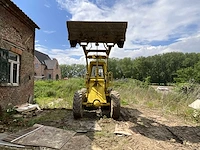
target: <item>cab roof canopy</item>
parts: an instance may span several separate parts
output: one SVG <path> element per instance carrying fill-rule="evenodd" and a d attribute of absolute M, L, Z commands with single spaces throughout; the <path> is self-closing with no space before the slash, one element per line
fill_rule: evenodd
<path fill-rule="evenodd" d="M 117 44 L 119 48 L 123 48 L 124 43 L 125 41 L 125 37 L 127 25 L 127 22 L 106 22 L 94 21 L 96 22 L 88 21 L 67 21 L 68 37 L 68 39 L 70 42 L 71 47 L 76 47 L 77 43 L 85 42 L 88 43 L 110 43 Z"/>

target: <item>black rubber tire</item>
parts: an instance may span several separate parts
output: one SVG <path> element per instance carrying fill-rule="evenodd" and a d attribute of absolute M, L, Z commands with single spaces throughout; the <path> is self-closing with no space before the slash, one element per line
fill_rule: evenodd
<path fill-rule="evenodd" d="M 83 109 L 82 104 L 83 100 L 82 96 L 83 98 L 82 93 L 82 91 L 81 90 L 77 91 L 74 95 L 73 104 L 73 115 L 75 119 L 78 119 L 83 117 Z"/>
<path fill-rule="evenodd" d="M 120 97 L 119 93 L 115 91 L 111 91 L 110 93 L 111 101 L 111 107 L 110 105 L 111 108 L 110 113 L 110 117 L 114 119 L 118 119 L 120 116 Z"/>

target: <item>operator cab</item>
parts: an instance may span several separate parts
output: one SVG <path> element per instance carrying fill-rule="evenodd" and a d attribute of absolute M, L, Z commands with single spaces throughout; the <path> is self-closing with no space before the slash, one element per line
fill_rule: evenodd
<path fill-rule="evenodd" d="M 105 78 L 105 73 L 106 75 L 105 69 L 106 71 L 106 65 L 105 61 L 101 60 L 98 60 L 98 62 L 96 61 L 91 61 L 89 67 L 88 65 L 88 70 L 89 76 L 91 79 L 98 78 Z"/>
<path fill-rule="evenodd" d="M 104 77 L 104 73 L 103 66 L 101 65 L 99 66 L 92 66 L 92 70 L 91 75 L 92 78 L 97 76 L 98 74 L 98 76 L 103 78 Z"/>

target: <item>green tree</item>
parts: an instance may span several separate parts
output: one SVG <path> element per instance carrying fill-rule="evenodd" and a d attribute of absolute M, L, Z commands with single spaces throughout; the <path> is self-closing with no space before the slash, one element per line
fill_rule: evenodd
<path fill-rule="evenodd" d="M 71 65 L 60 65 L 62 78 L 67 77 L 69 78 L 74 77 L 80 77 L 85 75 L 86 70 L 85 65 L 79 64 L 73 64 Z"/>
<path fill-rule="evenodd" d="M 177 77 L 175 79 L 176 82 L 180 83 L 189 82 L 190 80 L 194 80 L 195 78 L 194 69 L 191 67 L 186 67 L 188 68 L 184 68 L 177 70 Z"/>
<path fill-rule="evenodd" d="M 119 63 L 121 74 L 124 78 L 131 78 L 133 74 L 133 60 L 132 62 L 131 58 L 126 58 L 119 60 Z"/>
<path fill-rule="evenodd" d="M 112 72 L 113 73 L 113 77 L 116 79 L 117 78 L 121 78 L 123 74 L 121 68 L 120 63 L 118 58 L 109 58 L 108 63 L 108 71 Z"/>

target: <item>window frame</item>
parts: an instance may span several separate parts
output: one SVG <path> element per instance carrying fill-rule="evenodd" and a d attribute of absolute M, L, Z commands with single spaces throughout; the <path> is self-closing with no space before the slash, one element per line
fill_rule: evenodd
<path fill-rule="evenodd" d="M 20 55 L 11 51 L 8 51 L 8 57 L 9 69 L 8 76 L 9 74 L 8 78 L 8 82 L 0 83 L 0 86 L 19 86 L 19 81 L 20 65 Z M 13 80 L 14 74 L 14 70 L 13 72 L 14 66 L 15 63 L 17 65 L 16 70 L 16 75 L 15 79 L 16 81 L 14 84 L 14 78 Z M 9 56 L 11 54 L 16 55 L 16 58 L 18 59 L 14 60 L 10 59 Z"/>
<path fill-rule="evenodd" d="M 95 75 L 98 75 L 98 77 L 103 78 L 104 76 L 104 72 L 103 65 L 97 65 L 99 66 L 93 65 L 91 71 L 90 77 L 93 78 L 97 76 Z M 97 70 L 97 74 L 96 73 Z"/>
<path fill-rule="evenodd" d="M 10 63 L 10 82 L 6 83 L 9 85 L 15 86 L 19 86 L 19 74 L 20 60 L 20 56 L 17 54 L 10 51 L 9 50 L 9 55 L 11 53 L 15 55 L 16 55 L 17 59 L 16 61 L 8 58 L 8 62 Z M 14 83 L 13 79 L 14 81 L 13 77 L 14 75 L 13 71 L 14 67 L 13 68 L 14 64 L 18 65 L 17 66 L 16 79 L 16 83 Z"/>

